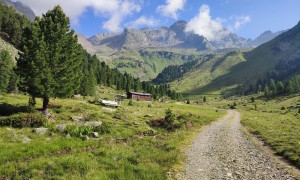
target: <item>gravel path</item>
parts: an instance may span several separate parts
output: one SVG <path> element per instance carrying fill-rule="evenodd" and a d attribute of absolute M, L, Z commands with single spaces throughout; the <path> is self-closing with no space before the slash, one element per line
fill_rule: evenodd
<path fill-rule="evenodd" d="M 191 146 L 191 147 L 187 154 L 186 174 L 185 175 L 186 179 L 197 179 L 201 180 L 212 179 L 256 179 L 263 179 L 267 180 L 278 179 L 292 180 L 295 179 L 284 171 L 276 167 L 275 163 L 271 159 L 260 152 L 251 141 L 249 141 L 242 131 L 240 121 L 240 116 L 239 112 L 229 110 L 225 118 L 212 124 L 201 132 Z"/>

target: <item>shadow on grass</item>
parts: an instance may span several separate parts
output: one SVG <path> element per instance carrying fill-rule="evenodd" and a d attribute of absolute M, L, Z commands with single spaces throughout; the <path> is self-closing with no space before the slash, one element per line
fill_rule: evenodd
<path fill-rule="evenodd" d="M 28 106 L 20 105 L 22 106 L 16 105 L 14 105 L 5 103 L 1 103 L 0 106 L 0 116 L 8 116 L 19 113 L 23 113 L 30 112 L 30 107 Z"/>

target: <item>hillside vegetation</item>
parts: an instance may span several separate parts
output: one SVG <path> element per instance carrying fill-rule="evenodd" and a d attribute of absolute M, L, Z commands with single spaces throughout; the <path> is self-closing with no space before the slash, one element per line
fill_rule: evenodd
<path fill-rule="evenodd" d="M 153 79 L 161 72 L 162 72 L 165 67 L 172 65 L 178 65 L 198 59 L 200 59 L 203 55 L 203 53 L 192 51 L 168 50 L 150 50 L 146 50 L 134 51 L 122 51 L 115 53 L 111 56 L 110 55 L 110 60 L 106 60 L 110 67 L 117 68 L 121 72 L 125 73 L 126 72 L 132 75 L 137 78 L 139 78 L 142 80 L 149 80 Z"/>
<path fill-rule="evenodd" d="M 43 178 L 55 179 L 59 178 L 68 179 L 78 178 L 121 179 L 166 179 L 169 169 L 179 167 L 185 161 L 180 149 L 191 142 L 190 136 L 202 126 L 221 116 L 226 112 L 207 109 L 186 105 L 177 105 L 173 103 L 143 102 L 133 102 L 130 106 L 128 100 L 122 102 L 121 107 L 117 109 L 99 106 L 96 99 L 90 99 L 59 99 L 51 100 L 49 112 L 52 118 L 41 127 L 47 128 L 45 132 L 40 133 L 34 127 L 16 128 L 5 126 L 0 128 L 0 142 L 1 146 L 0 159 L 0 178 L 38 179 Z M 0 98 L 1 114 L 0 122 L 2 126 L 4 121 L 17 119 L 16 113 L 23 112 L 18 117 L 27 117 L 26 112 L 28 97 L 22 95 L 2 94 Z M 152 126 L 149 121 L 165 119 L 165 112 L 169 107 L 174 115 L 174 130 L 168 130 L 163 127 Z M 30 116 L 34 117 L 40 113 L 31 110 Z M 37 98 L 37 105 L 41 106 L 42 100 Z M 98 125 L 88 126 L 93 123 Z M 99 92 L 104 91 L 99 88 Z"/>
<path fill-rule="evenodd" d="M 195 95 L 203 93 L 225 92 L 232 88 L 234 93 L 241 91 L 241 92 L 245 92 L 250 85 L 255 85 L 259 79 L 268 81 L 272 78 L 284 81 L 288 79 L 299 72 L 300 44 L 300 23 L 288 31 L 282 34 L 270 41 L 258 47 L 251 51 L 242 53 L 237 51 L 232 52 L 222 57 L 218 56 L 200 65 L 194 67 L 190 72 L 186 73 L 183 77 L 178 79 L 171 83 L 171 87 L 180 92 L 184 92 L 188 95 Z M 238 87 L 240 89 L 234 89 Z"/>

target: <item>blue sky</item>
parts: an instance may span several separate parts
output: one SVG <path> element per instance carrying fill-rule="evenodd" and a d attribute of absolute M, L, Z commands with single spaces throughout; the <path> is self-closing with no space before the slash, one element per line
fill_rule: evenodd
<path fill-rule="evenodd" d="M 148 27 L 154 29 L 163 26 L 169 26 L 177 20 L 184 20 L 189 22 L 187 31 L 193 31 L 199 34 L 213 38 L 219 32 L 220 27 L 224 27 L 244 38 L 254 38 L 266 30 L 278 31 L 288 29 L 297 24 L 300 19 L 300 0 L 45 0 L 41 1 L 35 0 L 19 0 L 32 8 L 37 15 L 40 15 L 58 4 L 62 6 L 66 13 L 71 19 L 73 29 L 78 32 L 87 36 L 105 32 L 121 32 L 125 27 L 134 28 L 141 28 Z"/>

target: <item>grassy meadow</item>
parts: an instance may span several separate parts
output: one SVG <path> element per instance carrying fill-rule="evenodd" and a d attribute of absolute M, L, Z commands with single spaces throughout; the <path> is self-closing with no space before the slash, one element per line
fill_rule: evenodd
<path fill-rule="evenodd" d="M 194 135 L 204 125 L 208 124 L 224 115 L 226 111 L 218 111 L 201 107 L 170 102 L 165 103 L 153 102 L 135 102 L 130 106 L 128 100 L 121 101 L 121 107 L 116 109 L 98 105 L 96 99 L 100 97 L 112 99 L 117 92 L 111 89 L 99 88 L 97 98 L 59 99 L 51 99 L 49 112 L 52 116 L 43 127 L 49 128 L 46 134 L 36 134 L 33 127 L 15 128 L 7 126 L 0 127 L 0 142 L 1 146 L 0 157 L 0 179 L 98 179 L 165 179 L 169 176 L 175 176 L 177 172 L 182 171 L 184 160 L 184 150 L 191 142 Z M 13 113 L 22 112 L 28 101 L 28 96 L 9 94 L 0 94 L 0 113 L 4 113 L 7 107 L 12 107 Z M 175 115 L 175 123 L 177 128 L 170 130 L 160 127 L 150 126 L 149 121 L 164 118 L 165 112 L 169 107 Z M 95 129 L 86 128 L 82 123 L 99 121 L 103 124 Z M 41 100 L 37 99 L 36 108 L 40 108 L 42 104 Z M 94 137 L 90 134 L 94 131 L 98 132 L 100 137 Z M 13 116 L 0 116 L 0 118 L 8 118 Z M 66 127 L 62 131 L 58 128 L 62 126 Z M 30 113 L 40 113 L 36 111 Z"/>
<path fill-rule="evenodd" d="M 245 127 L 252 133 L 257 136 L 261 139 L 275 151 L 275 153 L 283 157 L 288 160 L 297 167 L 300 168 L 300 115 L 299 111 L 300 99 L 299 95 L 292 97 L 282 97 L 276 98 L 272 100 L 266 101 L 259 101 L 255 102 L 257 110 L 254 110 L 253 107 L 247 110 L 242 110 L 242 122 Z"/>

